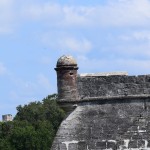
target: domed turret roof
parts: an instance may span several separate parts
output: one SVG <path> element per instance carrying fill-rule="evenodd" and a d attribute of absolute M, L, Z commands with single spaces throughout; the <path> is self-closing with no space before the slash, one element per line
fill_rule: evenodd
<path fill-rule="evenodd" d="M 62 66 L 77 66 L 77 62 L 76 61 L 72 56 L 68 55 L 64 55 L 60 57 L 57 62 L 57 67 Z"/>

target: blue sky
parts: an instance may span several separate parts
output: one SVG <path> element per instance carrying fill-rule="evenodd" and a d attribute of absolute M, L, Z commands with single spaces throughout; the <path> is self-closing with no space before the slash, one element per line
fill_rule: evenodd
<path fill-rule="evenodd" d="M 150 73 L 150 0 L 69 0 L 0 0 L 0 84 L 0 115 L 9 113 L 15 115 L 17 106 L 26 104 L 32 101 L 36 101 L 41 100 L 49 94 L 57 93 L 56 80 L 56 74 L 54 70 L 57 59 L 64 54 L 73 55 L 77 60 L 79 68 L 79 73 L 122 71 L 127 71 L 129 75 L 148 74 Z"/>

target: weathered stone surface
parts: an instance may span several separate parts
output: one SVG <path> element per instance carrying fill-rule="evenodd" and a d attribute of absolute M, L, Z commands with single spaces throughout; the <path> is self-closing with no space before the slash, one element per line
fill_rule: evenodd
<path fill-rule="evenodd" d="M 56 64 L 57 67 L 62 66 L 77 66 L 77 62 L 76 61 L 72 56 L 68 55 L 69 56 L 64 55 L 60 57 L 57 62 L 57 66 Z"/>
<path fill-rule="evenodd" d="M 60 148 L 63 142 L 66 146 L 65 149 L 70 150 L 77 150 L 82 147 L 87 150 L 110 149 L 130 149 L 130 148 L 134 149 L 138 149 L 142 148 L 146 149 L 150 148 L 149 144 L 150 136 L 150 129 L 149 125 L 150 119 L 149 115 L 150 111 L 150 99 L 142 100 L 138 99 L 135 101 L 130 100 L 130 103 L 125 102 L 123 103 L 119 101 L 114 101 L 107 103 L 93 103 L 95 102 L 87 103 L 81 103 L 62 123 L 60 127 L 53 145 L 52 150 L 65 150 L 62 148 Z"/>
<path fill-rule="evenodd" d="M 79 97 L 80 95 L 81 100 L 94 97 L 103 97 L 122 96 L 135 95 L 150 94 L 150 75 L 136 76 L 121 76 L 115 75 L 113 76 L 85 76 L 83 77 L 79 76 L 77 81 L 78 87 Z"/>
<path fill-rule="evenodd" d="M 126 72 L 103 72 L 101 73 L 83 73 L 78 76 L 83 77 L 89 77 L 93 76 L 91 77 L 96 76 L 110 76 L 115 75 L 113 76 L 118 75 L 128 75 L 128 73 Z"/>
<path fill-rule="evenodd" d="M 76 62 L 73 58 L 64 56 L 58 61 L 56 71 L 57 71 L 58 89 L 59 98 L 58 103 L 64 108 L 71 108 L 67 110 L 69 111 L 75 108 L 61 124 L 54 141 L 51 150 L 150 150 L 150 75 L 129 76 L 125 73 L 114 73 L 96 74 L 77 75 L 77 70 L 78 68 Z"/>
<path fill-rule="evenodd" d="M 77 64 L 75 60 L 72 56 L 63 56 L 59 58 L 55 69 L 57 72 L 57 79 L 58 95 L 59 101 L 69 100 L 69 101 L 73 100 L 77 100 L 79 96 L 78 97 L 77 80 L 77 71 L 78 69 Z"/>

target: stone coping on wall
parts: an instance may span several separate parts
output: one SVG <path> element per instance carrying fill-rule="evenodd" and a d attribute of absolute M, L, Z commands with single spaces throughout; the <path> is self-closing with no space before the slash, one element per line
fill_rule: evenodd
<path fill-rule="evenodd" d="M 111 101 L 116 100 L 122 100 L 122 103 L 125 99 L 126 100 L 130 99 L 129 100 L 141 99 L 145 99 L 150 98 L 150 94 L 143 94 L 139 95 L 134 95 L 120 96 L 108 96 L 94 97 L 88 97 L 81 99 L 68 101 L 67 99 L 67 101 L 62 99 L 62 100 L 57 101 L 57 103 L 61 105 L 62 104 L 76 104 L 84 102 L 91 102 L 100 101 L 98 102 L 103 101 L 108 101 L 109 99 L 109 101 L 113 100 Z"/>
<path fill-rule="evenodd" d="M 94 73 L 83 73 L 79 74 L 79 77 L 91 77 L 94 76 L 92 77 L 97 76 L 127 76 L 128 74 L 128 72 L 124 71 L 118 71 L 114 72 L 108 72 Z"/>

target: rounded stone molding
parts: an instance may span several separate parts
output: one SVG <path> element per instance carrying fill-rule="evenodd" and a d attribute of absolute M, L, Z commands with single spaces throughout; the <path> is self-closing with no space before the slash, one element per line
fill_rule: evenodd
<path fill-rule="evenodd" d="M 57 65 L 57 67 L 66 66 L 77 66 L 77 62 L 76 61 L 72 56 L 68 55 L 64 55 L 62 56 L 58 59 L 56 67 Z"/>

